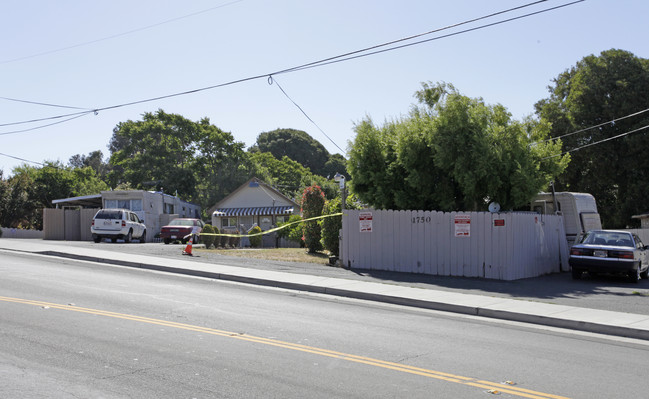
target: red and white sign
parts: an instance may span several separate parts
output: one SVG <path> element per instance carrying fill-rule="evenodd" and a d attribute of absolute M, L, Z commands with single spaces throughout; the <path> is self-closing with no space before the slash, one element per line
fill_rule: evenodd
<path fill-rule="evenodd" d="M 455 215 L 454 219 L 455 233 L 455 237 L 470 237 L 470 231 L 471 215 L 466 215 L 459 214 Z"/>
<path fill-rule="evenodd" d="M 504 227 L 505 225 L 505 219 L 494 219 L 493 222 L 493 226 L 496 227 Z"/>
<path fill-rule="evenodd" d="M 360 231 L 361 233 L 368 232 L 372 232 L 373 217 L 371 212 L 359 212 L 359 219 Z"/>

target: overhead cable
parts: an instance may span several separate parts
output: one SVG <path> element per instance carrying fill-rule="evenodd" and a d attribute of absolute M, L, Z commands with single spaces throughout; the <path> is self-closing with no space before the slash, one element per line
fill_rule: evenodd
<path fill-rule="evenodd" d="M 26 129 L 4 132 L 0 133 L 0 136 L 22 133 L 30 131 L 36 130 L 55 125 L 63 123 L 94 113 L 94 111 L 87 111 L 87 112 L 76 114 L 70 118 L 51 123 L 47 124 Z"/>
<path fill-rule="evenodd" d="M 592 126 L 576 131 L 572 132 L 559 136 L 549 138 L 538 142 L 530 143 L 530 146 L 555 140 L 574 135 L 580 133 L 584 132 L 604 126 L 604 125 L 613 124 L 618 121 L 622 120 L 642 114 L 649 111 L 649 108 L 644 110 L 640 111 L 621 117 L 596 125 Z"/>
<path fill-rule="evenodd" d="M 399 49 L 410 46 L 477 30 L 551 11 L 586 1 L 584 0 L 578 0 L 558 6 L 553 7 L 501 21 L 496 22 L 454 33 L 429 39 L 376 51 L 364 54 L 361 53 L 400 42 L 407 41 L 414 38 L 448 29 L 472 22 L 542 3 L 548 0 L 541 0 L 488 15 L 420 34 L 392 41 L 352 52 L 331 57 L 274 72 L 261 74 L 228 82 L 176 93 L 94 109 L 92 111 L 96 113 L 103 111 L 171 98 L 223 87 L 285 73 L 295 72 L 295 71 L 327 65 L 332 63 L 346 61 L 353 59 Z M 72 116 L 82 114 L 86 112 L 75 113 L 25 121 L 1 124 L 0 127 L 18 124 L 29 123 Z"/>
<path fill-rule="evenodd" d="M 648 129 L 649 129 L 649 125 L 644 126 L 628 132 L 622 133 L 618 135 L 607 138 L 591 143 L 586 144 L 572 149 L 564 152 L 560 154 L 550 156 L 542 158 L 542 160 L 548 159 L 556 157 L 561 156 L 589 147 L 620 138 L 626 136 Z"/>
<path fill-rule="evenodd" d="M 60 108 L 74 109 L 83 110 L 89 110 L 89 108 L 86 108 L 70 106 L 54 104 L 45 103 L 33 101 L 24 100 L 6 97 L 0 97 L 0 99 L 8 101 L 24 103 L 44 106 Z"/>
<path fill-rule="evenodd" d="M 0 61 L 0 65 L 1 65 L 38 57 L 71 49 L 81 47 L 100 42 L 132 34 L 138 32 L 157 27 L 166 24 L 205 13 L 237 3 L 244 1 L 242 0 L 236 0 L 230 2 L 182 16 L 174 18 L 150 25 L 143 27 L 105 37 L 60 48 L 29 55 L 3 61 Z"/>
<path fill-rule="evenodd" d="M 279 83 L 279 82 L 270 75 L 268 78 L 269 85 L 276 84 L 283 94 L 294 104 L 311 123 L 335 146 L 342 152 L 344 153 L 345 151 L 325 133 L 313 119 L 304 111 L 302 107 L 295 102 L 286 92 Z"/>
<path fill-rule="evenodd" d="M 44 164 L 39 162 L 33 161 L 18 157 L 2 153 L 0 153 L 0 156 L 3 156 L 21 161 L 36 164 L 42 166 L 47 166 Z"/>

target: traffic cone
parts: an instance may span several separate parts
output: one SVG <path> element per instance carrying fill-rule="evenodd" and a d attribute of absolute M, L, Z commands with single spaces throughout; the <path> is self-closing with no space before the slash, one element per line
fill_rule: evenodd
<path fill-rule="evenodd" d="M 193 236 L 190 236 L 190 238 L 186 247 L 183 251 L 182 254 L 184 255 L 193 256 L 192 253 L 192 242 Z"/>

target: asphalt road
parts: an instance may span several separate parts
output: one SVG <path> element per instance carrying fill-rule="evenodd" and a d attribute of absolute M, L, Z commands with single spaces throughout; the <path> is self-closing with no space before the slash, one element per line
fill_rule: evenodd
<path fill-rule="evenodd" d="M 66 245 L 173 258 L 199 262 L 224 264 L 259 269 L 377 282 L 440 290 L 498 297 L 505 297 L 522 300 L 596 309 L 639 314 L 649 315 L 649 280 L 642 280 L 637 284 L 631 284 L 621 277 L 611 276 L 585 277 L 581 280 L 572 280 L 569 272 L 513 281 L 486 280 L 486 279 L 420 275 L 367 270 L 350 270 L 323 264 L 267 261 L 220 255 L 210 251 L 198 251 L 194 248 L 194 257 L 181 256 L 184 245 L 144 244 L 107 243 L 50 241 L 59 245 Z"/>
<path fill-rule="evenodd" d="M 645 393 L 648 343 L 612 338 L 458 315 L 176 275 L 64 259 L 0 252 L 0 397 L 43 398 L 101 397 L 106 398 L 237 398 L 260 397 L 304 398 L 431 397 L 484 398 L 488 390 L 497 390 L 503 397 L 560 398 L 638 397 Z"/>

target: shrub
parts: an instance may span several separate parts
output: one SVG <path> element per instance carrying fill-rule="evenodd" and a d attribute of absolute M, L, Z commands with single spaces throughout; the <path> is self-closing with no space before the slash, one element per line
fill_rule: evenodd
<path fill-rule="evenodd" d="M 249 237 L 250 245 L 251 247 L 256 248 L 261 247 L 262 243 L 262 235 L 254 235 L 256 236 L 251 236 Z M 261 228 L 258 226 L 254 226 L 249 233 L 250 234 L 258 234 L 262 232 Z"/>
<path fill-rule="evenodd" d="M 238 237 L 224 237 L 228 239 L 227 241 L 229 246 L 234 247 L 238 247 L 240 243 L 240 237 L 236 236 Z M 234 235 L 238 235 L 241 233 L 237 230 L 236 230 L 228 232 L 228 233 Z"/>
<path fill-rule="evenodd" d="M 201 234 L 201 239 L 202 241 L 205 245 L 206 249 L 208 249 L 214 244 L 216 236 L 210 235 L 216 232 L 217 234 L 218 230 L 218 229 L 209 224 L 207 224 L 202 228 L 202 233 L 206 233 L 205 235 Z"/>
<path fill-rule="evenodd" d="M 308 219 L 322 215 L 322 211 L 325 201 L 324 193 L 320 186 L 315 185 L 305 188 L 302 199 L 302 215 L 304 219 Z M 304 222 L 303 226 L 305 246 L 310 254 L 323 249 L 321 242 L 321 232 L 320 225 L 317 220 L 315 221 Z"/>
<path fill-rule="evenodd" d="M 291 215 L 288 221 L 283 223 L 278 223 L 278 227 L 290 225 L 278 231 L 278 236 L 300 244 L 301 247 L 304 247 L 304 241 L 302 240 L 303 232 L 303 228 L 302 223 L 297 223 L 302 221 L 302 217 L 298 215 Z"/>
<path fill-rule="evenodd" d="M 342 216 L 337 216 L 333 217 L 329 217 L 325 218 L 320 221 L 321 226 L 322 240 L 323 247 L 335 256 L 339 256 L 339 232 L 342 227 Z M 327 215 L 341 212 L 341 202 L 339 197 L 326 202 L 323 210 L 323 214 Z"/>

